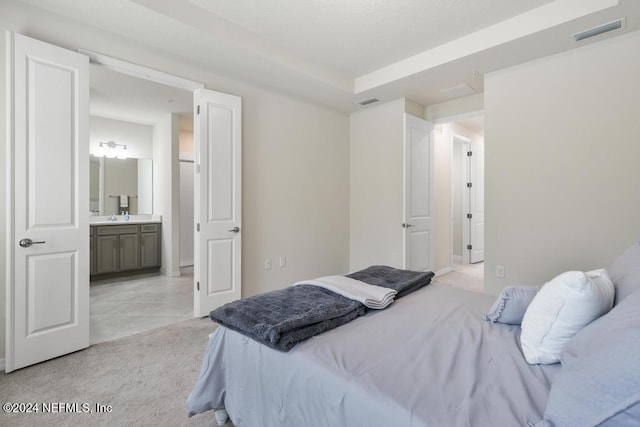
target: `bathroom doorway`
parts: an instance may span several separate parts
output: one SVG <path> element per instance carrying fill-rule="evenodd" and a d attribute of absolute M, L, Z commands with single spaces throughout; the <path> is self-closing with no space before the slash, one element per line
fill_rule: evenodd
<path fill-rule="evenodd" d="M 161 219 L 161 233 L 170 233 L 183 215 L 192 215 L 188 220 L 193 224 L 193 192 L 186 203 L 180 194 L 179 213 L 169 204 L 163 204 L 162 199 L 169 197 L 160 189 L 167 185 L 163 178 L 172 175 L 170 168 L 178 162 L 178 151 L 182 151 L 183 140 L 189 140 L 193 157 L 193 92 L 120 73 L 92 63 L 90 69 L 90 153 L 95 154 L 100 142 L 112 141 L 126 147 L 129 164 L 134 159 L 146 159 L 152 166 L 152 184 L 145 193 L 140 186 L 132 185 L 130 190 L 110 190 L 105 192 L 104 188 L 122 188 L 110 186 L 104 173 L 97 175 L 98 190 L 92 192 L 90 214 L 99 217 L 121 214 L 119 206 L 109 206 L 116 202 L 108 197 L 113 193 L 127 192 L 131 207 L 147 199 L 150 209 L 132 214 L 131 218 L 152 215 Z M 160 271 L 152 273 L 109 275 L 93 275 L 90 287 L 90 344 L 119 338 L 193 318 L 193 255 L 190 270 L 181 271 L 180 266 L 172 266 L 168 261 L 184 247 L 164 238 Z M 175 150 L 165 145 L 176 143 L 162 136 L 179 134 L 180 150 Z M 177 176 L 180 181 L 181 193 L 186 180 L 193 187 L 193 173 L 190 177 L 181 173 Z M 193 252 L 193 230 L 191 230 L 191 255 Z M 92 155 L 92 160 L 99 163 L 101 158 Z M 184 230 L 181 226 L 179 232 L 181 241 Z M 182 204 L 191 203 L 190 209 Z M 113 163 L 120 159 L 107 159 Z"/>

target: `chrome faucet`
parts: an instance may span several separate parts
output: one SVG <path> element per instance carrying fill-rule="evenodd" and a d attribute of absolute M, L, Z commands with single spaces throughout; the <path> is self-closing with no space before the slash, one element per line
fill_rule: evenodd
<path fill-rule="evenodd" d="M 109 219 L 111 221 L 117 221 L 117 218 L 115 214 L 112 214 Z"/>

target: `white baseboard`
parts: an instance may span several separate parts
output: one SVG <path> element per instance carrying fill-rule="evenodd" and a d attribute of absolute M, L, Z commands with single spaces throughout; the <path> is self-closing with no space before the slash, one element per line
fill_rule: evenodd
<path fill-rule="evenodd" d="M 160 271 L 160 273 L 166 276 L 171 277 L 179 277 L 181 276 L 181 272 L 180 270 L 176 271 L 172 271 L 161 268 Z"/>
<path fill-rule="evenodd" d="M 437 277 L 439 276 L 453 271 L 451 267 L 450 266 L 435 272 L 435 277 Z"/>
<path fill-rule="evenodd" d="M 190 274 L 194 273 L 194 266 L 192 265 L 187 266 L 181 267 L 181 274 Z"/>
<path fill-rule="evenodd" d="M 192 258 L 188 259 L 184 259 L 180 260 L 180 267 L 184 267 L 193 266 L 194 264 L 194 259 Z"/>

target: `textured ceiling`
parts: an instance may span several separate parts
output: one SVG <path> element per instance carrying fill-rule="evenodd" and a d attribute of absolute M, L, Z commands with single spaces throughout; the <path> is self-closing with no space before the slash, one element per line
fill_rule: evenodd
<path fill-rule="evenodd" d="M 353 78 L 489 26 L 552 1 L 548 0 L 303 0 L 242 1 L 234 0 L 190 0 L 191 3 L 300 56 L 319 63 L 328 68 L 336 70 Z"/>
<path fill-rule="evenodd" d="M 478 93 L 484 90 L 483 74 L 640 29 L 640 0 L 260 0 L 21 0 L 12 2 L 33 6 L 114 35 L 114 40 L 128 40 L 131 48 L 127 50 L 116 44 L 99 46 L 83 45 L 79 46 L 138 64 L 141 50 L 158 53 L 174 64 L 194 65 L 219 77 L 265 87 L 342 111 L 352 111 L 362 108 L 357 102 L 374 97 L 384 101 L 406 97 L 427 106 L 452 99 L 441 90 L 465 84 Z M 578 43 L 570 36 L 574 33 L 622 17 L 627 19 L 623 29 Z M 63 26 L 38 29 L 37 34 L 54 41 L 64 32 Z M 135 85 L 130 92 L 134 96 Z"/>

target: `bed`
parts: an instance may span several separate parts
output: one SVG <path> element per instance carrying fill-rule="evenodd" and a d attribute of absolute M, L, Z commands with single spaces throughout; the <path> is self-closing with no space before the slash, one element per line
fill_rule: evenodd
<path fill-rule="evenodd" d="M 489 322 L 485 316 L 497 297 L 451 288 L 433 283 L 395 302 L 385 310 L 373 310 L 344 325 L 311 338 L 284 352 L 273 349 L 228 328 L 218 327 L 210 337 L 199 377 L 187 401 L 189 416 L 214 409 L 217 418 L 227 413 L 235 426 L 404 426 L 423 427 L 446 426 L 596 426 L 639 425 L 640 417 L 640 313 L 640 292 L 633 293 L 601 319 L 586 327 L 571 350 L 570 361 L 551 364 L 529 364 L 523 356 L 520 342 L 521 326 Z M 615 365 L 594 369 L 591 362 L 594 357 L 601 362 L 600 346 L 592 343 L 608 341 L 607 350 L 623 357 Z M 611 375 L 620 380 L 615 384 L 624 396 L 609 396 Z M 640 247 L 635 246 L 636 265 L 640 268 Z M 615 334 L 609 333 L 609 322 L 616 325 Z"/>

